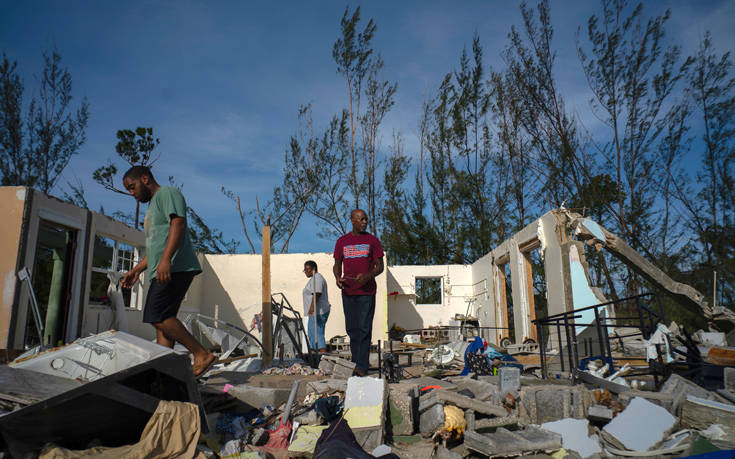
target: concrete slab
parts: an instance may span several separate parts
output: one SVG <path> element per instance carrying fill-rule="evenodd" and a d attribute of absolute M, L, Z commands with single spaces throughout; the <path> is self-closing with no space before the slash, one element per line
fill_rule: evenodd
<path fill-rule="evenodd" d="M 707 428 L 713 424 L 721 424 L 727 426 L 735 426 L 735 405 L 728 403 L 722 403 L 689 395 L 681 405 L 681 421 L 684 426 L 702 430 Z"/>
<path fill-rule="evenodd" d="M 583 458 L 587 458 L 593 455 L 601 452 L 598 435 L 589 435 L 589 423 L 587 420 L 573 419 L 565 419 L 542 424 L 540 428 L 562 435 L 562 446 L 566 449 L 576 451 Z"/>
<path fill-rule="evenodd" d="M 681 404 L 689 395 L 709 400 L 720 402 L 727 402 L 727 400 L 717 394 L 706 389 L 676 374 L 672 374 L 662 387 L 659 392 L 663 394 L 671 394 L 673 397 L 671 414 L 678 415 Z"/>
<path fill-rule="evenodd" d="M 533 426 L 528 426 L 525 430 L 512 432 L 500 426 L 494 434 L 483 434 L 473 431 L 465 431 L 465 447 L 490 457 L 503 456 L 516 456 L 526 453 L 537 451 L 555 451 L 562 447 L 562 439 L 561 435 Z"/>
<path fill-rule="evenodd" d="M 646 451 L 663 439 L 665 435 L 676 423 L 677 419 L 665 409 L 642 398 L 638 397 L 632 399 L 626 408 L 604 427 L 603 431 L 612 436 L 626 448 L 635 451 Z"/>
<path fill-rule="evenodd" d="M 477 413 L 501 417 L 507 415 L 507 411 L 503 408 L 487 402 L 480 401 L 452 392 L 441 389 L 434 389 L 430 393 L 422 396 L 419 402 L 419 412 L 422 413 L 437 404 L 443 404 L 446 402 L 464 409 L 472 409 Z"/>
<path fill-rule="evenodd" d="M 479 400 L 488 401 L 495 404 L 500 404 L 500 399 L 497 384 L 479 380 L 475 380 L 468 376 L 451 379 L 452 383 L 456 384 L 458 391 L 466 389 L 473 393 L 475 399 Z"/>
<path fill-rule="evenodd" d="M 412 377 L 411 382 L 417 385 L 421 388 L 428 386 L 439 386 L 444 389 L 451 390 L 456 390 L 457 386 L 451 382 L 434 378 L 422 376 L 423 377 L 413 378 Z"/>

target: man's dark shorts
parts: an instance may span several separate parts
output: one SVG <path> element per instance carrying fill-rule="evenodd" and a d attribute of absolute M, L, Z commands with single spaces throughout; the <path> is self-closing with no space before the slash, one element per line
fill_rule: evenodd
<path fill-rule="evenodd" d="M 143 322 L 148 323 L 157 323 L 176 316 L 188 289 L 193 279 L 198 272 L 176 272 L 171 274 L 171 280 L 167 283 L 162 285 L 158 283 L 155 277 L 149 286 L 143 315 Z"/>

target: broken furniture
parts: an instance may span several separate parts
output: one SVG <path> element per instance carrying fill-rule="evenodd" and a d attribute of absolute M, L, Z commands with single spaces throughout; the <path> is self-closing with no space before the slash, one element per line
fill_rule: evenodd
<path fill-rule="evenodd" d="M 203 430 L 207 431 L 207 422 L 188 356 L 175 353 L 170 349 L 121 332 L 112 331 L 73 343 L 67 346 L 23 359 L 19 359 L 3 369 L 2 379 L 13 384 L 2 384 L 0 399 L 13 399 L 21 408 L 0 416 L 0 434 L 5 447 L 13 457 L 23 457 L 27 452 L 36 454 L 47 441 L 68 449 L 85 449 L 92 440 L 107 446 L 118 446 L 137 442 L 145 426 L 161 400 L 189 402 L 198 405 Z"/>

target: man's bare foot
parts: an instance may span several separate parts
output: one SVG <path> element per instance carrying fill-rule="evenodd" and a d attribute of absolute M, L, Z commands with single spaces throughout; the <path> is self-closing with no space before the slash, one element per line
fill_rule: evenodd
<path fill-rule="evenodd" d="M 327 349 L 325 348 L 320 348 L 318 352 L 321 354 L 325 354 L 327 353 Z"/>
<path fill-rule="evenodd" d="M 193 367 L 194 376 L 197 377 L 205 373 L 216 361 L 216 357 L 213 353 L 209 352 L 206 356 L 200 360 L 195 358 L 194 362 Z"/>

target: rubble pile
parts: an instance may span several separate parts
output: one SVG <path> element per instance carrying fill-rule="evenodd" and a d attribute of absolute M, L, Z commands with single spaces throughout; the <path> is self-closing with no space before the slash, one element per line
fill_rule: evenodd
<path fill-rule="evenodd" d="M 730 362 L 735 352 L 723 333 L 699 331 L 691 336 L 670 325 L 665 343 L 653 348 L 668 359 L 659 373 L 649 374 L 650 367 L 631 363 L 632 344 L 618 361 L 586 360 L 583 367 L 557 371 L 550 365 L 547 374 L 541 374 L 539 364 L 532 361 L 534 346 L 517 346 L 511 355 L 473 335 L 471 340 L 423 344 L 413 337 L 383 345 L 382 355 L 374 354 L 377 371 L 366 377 L 352 376 L 355 365 L 338 352 L 322 356 L 317 364 L 291 361 L 263 370 L 259 357 L 233 358 L 214 366 L 200 381 L 193 380 L 186 357 L 117 332 L 108 332 L 39 354 L 22 357 L 0 369 L 0 431 L 4 453 L 12 457 L 28 455 L 75 457 L 91 454 L 144 451 L 147 457 L 167 457 L 167 453 L 193 457 L 251 458 L 422 457 L 450 458 L 549 455 L 556 457 L 681 457 L 697 453 L 735 448 L 735 367 L 716 362 Z M 70 428 L 65 418 L 84 419 L 82 427 Z M 175 420 L 170 413 L 189 413 Z M 642 342 L 643 353 L 652 351 Z M 165 436 L 178 439 L 173 444 Z"/>

